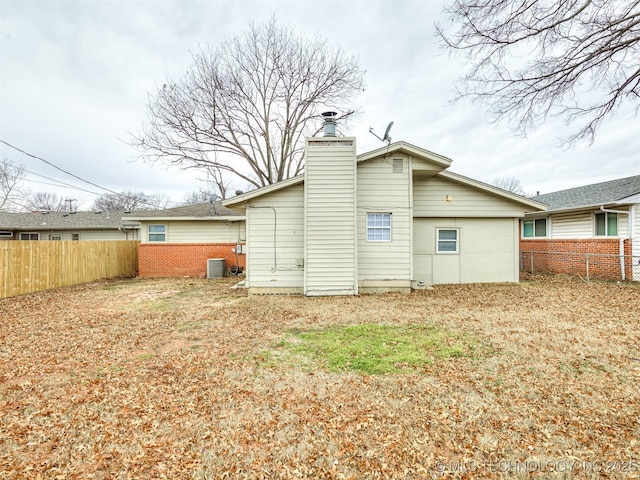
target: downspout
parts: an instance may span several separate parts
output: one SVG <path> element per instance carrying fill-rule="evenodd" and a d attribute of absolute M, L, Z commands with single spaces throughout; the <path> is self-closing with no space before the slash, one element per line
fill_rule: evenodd
<path fill-rule="evenodd" d="M 621 273 L 621 277 L 622 281 L 626 280 L 625 266 L 624 255 L 624 240 L 626 239 L 621 237 L 619 240 L 619 253 Z M 600 210 L 603 212 L 608 213 L 625 214 L 629 216 L 630 212 L 629 211 L 619 210 L 607 209 L 603 206 L 600 206 Z M 627 229 L 628 233 L 630 228 L 631 228 L 630 221 L 628 221 Z M 629 238 L 629 235 L 626 236 Z"/>

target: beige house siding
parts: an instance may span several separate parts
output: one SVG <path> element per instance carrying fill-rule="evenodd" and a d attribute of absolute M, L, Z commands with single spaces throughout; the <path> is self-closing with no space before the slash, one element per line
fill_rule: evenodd
<path fill-rule="evenodd" d="M 388 285 L 409 287 L 411 278 L 411 228 L 411 170 L 410 159 L 404 155 L 393 155 L 387 158 L 379 158 L 359 164 L 357 175 L 358 192 L 357 199 L 358 265 L 358 284 L 363 288 Z M 368 213 L 391 213 L 391 241 L 367 241 L 367 227 L 366 222 Z"/>
<path fill-rule="evenodd" d="M 308 138 L 305 153 L 304 216 L 305 241 L 304 246 L 304 293 L 309 296 L 357 294 L 356 193 L 357 189 L 355 143 L 355 138 Z"/>
<path fill-rule="evenodd" d="M 247 270 L 246 285 L 251 293 L 302 293 L 303 285 L 304 231 L 303 185 L 297 185 L 252 199 L 246 209 L 247 229 Z"/>
<path fill-rule="evenodd" d="M 96 240 L 100 241 L 105 240 L 139 240 L 139 232 L 136 230 L 128 230 L 126 233 L 116 229 L 96 229 L 92 230 L 78 229 L 79 230 L 63 231 L 33 231 L 27 230 L 16 232 L 14 238 L 19 241 L 21 233 L 39 233 L 39 240 L 49 240 L 52 236 L 59 235 L 61 236 L 60 240 L 72 240 L 72 234 L 79 234 L 79 240 Z"/>
<path fill-rule="evenodd" d="M 245 221 L 164 221 L 158 220 L 154 221 L 143 222 L 141 229 L 142 233 L 141 243 L 159 243 L 157 242 L 148 242 L 148 229 L 149 225 L 165 225 L 165 243 L 230 243 L 241 242 L 245 240 Z"/>
<path fill-rule="evenodd" d="M 432 284 L 490 282 L 518 282 L 518 220 L 513 218 L 415 218 L 414 223 L 414 279 L 427 285 Z M 459 228 L 459 253 L 436 253 L 436 244 L 437 228 Z"/>
<path fill-rule="evenodd" d="M 414 181 L 413 191 L 414 205 L 414 217 L 523 217 L 523 206 L 492 194 L 475 189 L 444 178 L 436 177 L 417 177 Z"/>
<path fill-rule="evenodd" d="M 600 211 L 595 211 L 583 212 L 559 213 L 550 216 L 550 238 L 557 239 L 570 239 L 595 238 L 595 219 L 594 215 Z M 624 214 L 618 214 L 618 236 L 623 238 L 628 236 L 628 227 L 629 223 L 628 215 Z"/>

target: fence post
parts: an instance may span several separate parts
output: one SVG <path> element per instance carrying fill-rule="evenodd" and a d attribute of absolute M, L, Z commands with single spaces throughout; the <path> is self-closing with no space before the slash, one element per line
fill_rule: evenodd
<path fill-rule="evenodd" d="M 586 253 L 586 279 L 588 283 L 590 280 L 589 264 L 590 254 L 588 253 Z"/>
<path fill-rule="evenodd" d="M 534 272 L 534 254 L 532 251 L 530 254 L 530 260 L 531 274 L 535 273 Z"/>
<path fill-rule="evenodd" d="M 624 252 L 625 254 L 624 245 L 624 240 L 622 237 L 619 241 L 619 254 L 621 273 L 621 277 L 622 281 L 626 281 L 625 263 L 625 259 Z"/>

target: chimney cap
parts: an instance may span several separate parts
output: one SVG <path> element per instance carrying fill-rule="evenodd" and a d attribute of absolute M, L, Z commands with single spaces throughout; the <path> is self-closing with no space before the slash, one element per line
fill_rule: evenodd
<path fill-rule="evenodd" d="M 326 120 L 334 120 L 337 115 L 337 112 L 331 111 L 326 111 L 328 112 L 324 112 L 321 114 L 325 119 Z"/>

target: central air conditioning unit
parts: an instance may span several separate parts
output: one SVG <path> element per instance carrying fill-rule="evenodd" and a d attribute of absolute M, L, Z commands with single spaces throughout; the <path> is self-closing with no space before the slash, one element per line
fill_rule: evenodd
<path fill-rule="evenodd" d="M 225 276 L 226 268 L 226 260 L 223 258 L 212 258 L 207 260 L 207 279 L 217 278 L 221 278 Z"/>

